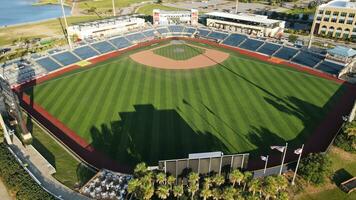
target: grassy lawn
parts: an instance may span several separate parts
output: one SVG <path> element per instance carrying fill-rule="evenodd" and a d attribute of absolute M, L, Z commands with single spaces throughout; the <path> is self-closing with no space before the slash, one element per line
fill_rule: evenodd
<path fill-rule="evenodd" d="M 261 151 L 267 152 L 270 145 L 281 144 L 288 141 L 292 149 L 303 143 L 333 105 L 343 91 L 343 87 L 333 82 L 288 68 L 263 62 L 232 52 L 230 58 L 219 66 L 192 70 L 165 70 L 147 67 L 139 64 L 129 58 L 131 52 L 89 68 L 84 68 L 38 85 L 25 91 L 40 105 L 96 148 L 104 152 L 117 161 L 133 165 L 143 160 L 149 164 L 157 164 L 157 160 L 187 157 L 188 153 L 195 152 L 222 151 L 226 153 L 233 153 L 250 151 L 254 155 Z"/>
<path fill-rule="evenodd" d="M 81 1 L 77 2 L 79 6 L 80 9 L 88 9 L 94 7 L 100 10 L 107 9 L 112 9 L 112 0 L 97 0 L 95 1 Z M 140 0 L 115 0 L 115 7 L 124 7 L 129 6 L 129 5 L 134 3 L 138 3 L 143 2 Z"/>
<path fill-rule="evenodd" d="M 148 15 L 152 15 L 153 11 L 153 9 L 158 9 L 172 11 L 183 10 L 178 8 L 172 7 L 170 7 L 158 4 L 146 4 L 148 5 L 144 5 L 140 7 L 137 11 L 137 13 Z"/>
<path fill-rule="evenodd" d="M 56 173 L 53 175 L 56 179 L 68 187 L 73 189 L 76 183 L 82 184 L 87 182 L 94 174 L 94 173 L 83 165 L 69 153 L 51 137 L 46 133 L 35 123 L 28 123 L 28 126 L 30 126 L 30 131 L 32 128 L 33 141 L 32 145 L 56 168 Z M 30 120 L 27 121 L 30 122 Z"/>
<path fill-rule="evenodd" d="M 315 8 L 292 8 L 294 9 L 287 10 L 286 13 L 289 14 L 314 14 L 315 12 Z"/>
<path fill-rule="evenodd" d="M 338 148 L 333 147 L 329 154 L 332 160 L 333 164 L 333 172 L 335 176 L 334 180 L 337 185 L 351 177 L 356 176 L 356 154 L 348 153 Z M 331 200 L 342 200 L 340 199 L 347 200 L 356 199 L 356 193 L 347 194 L 340 189 L 333 183 L 330 183 L 325 186 L 314 188 L 307 188 L 307 192 L 304 192 L 304 194 L 297 197 L 296 199 L 301 200 L 322 200 L 326 199 Z"/>
<path fill-rule="evenodd" d="M 197 56 L 203 53 L 204 53 L 204 49 L 193 47 L 188 45 L 180 44 L 173 44 L 157 49 L 156 48 L 153 52 L 156 54 L 166 57 L 176 60 L 186 60 L 193 57 Z"/>

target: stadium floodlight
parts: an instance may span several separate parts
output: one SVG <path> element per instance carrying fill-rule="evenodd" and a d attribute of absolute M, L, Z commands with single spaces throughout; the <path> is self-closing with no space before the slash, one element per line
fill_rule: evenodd
<path fill-rule="evenodd" d="M 68 25 L 65 12 L 63 2 L 63 0 L 60 0 L 61 4 L 61 7 L 64 20 L 65 26 L 65 30 L 66 38 L 67 38 L 70 50 L 72 50 L 72 45 L 67 29 L 68 31 Z"/>
<path fill-rule="evenodd" d="M 238 10 L 238 5 L 239 1 L 237 0 L 236 1 L 235 10 L 235 14 L 237 14 Z"/>
<path fill-rule="evenodd" d="M 113 16 L 116 16 L 115 1 L 116 0 L 112 0 L 112 5 L 113 9 L 112 7 L 113 11 Z"/>
<path fill-rule="evenodd" d="M 292 183 L 290 184 L 294 185 L 294 183 L 296 176 L 298 168 L 300 161 L 304 146 L 304 143 L 301 148 L 295 150 L 294 153 L 295 154 L 299 155 L 295 171 L 293 176 Z"/>
<path fill-rule="evenodd" d="M 312 45 L 312 41 L 314 36 L 313 36 L 315 29 L 316 20 L 314 18 L 312 25 L 310 33 L 310 37 L 308 45 L 308 49 L 310 49 Z M 319 6 L 317 6 L 315 12 L 314 16 L 315 18 L 318 14 L 319 10 Z"/>
<path fill-rule="evenodd" d="M 275 149 L 283 153 L 281 165 L 279 173 L 280 176 L 282 173 L 282 171 L 284 163 L 286 153 L 288 144 L 287 142 L 285 146 L 272 146 L 269 148 L 274 149 Z"/>
<path fill-rule="evenodd" d="M 265 175 L 266 171 L 267 165 L 269 157 L 269 155 L 265 156 L 261 156 L 261 160 L 265 161 L 264 172 L 263 172 Z"/>

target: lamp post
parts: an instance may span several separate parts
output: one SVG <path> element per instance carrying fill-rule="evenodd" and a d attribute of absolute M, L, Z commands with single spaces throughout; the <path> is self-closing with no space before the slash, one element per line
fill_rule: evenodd
<path fill-rule="evenodd" d="M 304 145 L 303 143 L 302 147 L 294 151 L 295 154 L 299 155 L 295 171 L 293 176 L 292 183 L 290 184 L 294 185 L 295 184 L 295 180 L 296 176 L 300 161 L 304 146 Z"/>
<path fill-rule="evenodd" d="M 64 20 L 65 26 L 65 30 L 66 38 L 67 38 L 70 50 L 72 50 L 72 43 L 69 36 L 68 31 L 68 25 L 65 12 L 63 2 L 63 0 L 60 0 L 61 4 L 61 7 Z"/>
<path fill-rule="evenodd" d="M 112 5 L 113 9 L 112 7 L 113 11 L 113 16 L 116 16 L 115 1 L 116 0 L 112 0 Z"/>

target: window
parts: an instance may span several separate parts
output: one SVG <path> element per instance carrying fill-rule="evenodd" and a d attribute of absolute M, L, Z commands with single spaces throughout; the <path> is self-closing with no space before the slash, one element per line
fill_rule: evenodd
<path fill-rule="evenodd" d="M 348 20 L 347 23 L 347 24 L 351 24 L 350 25 L 354 22 L 352 20 Z"/>
<path fill-rule="evenodd" d="M 341 15 L 342 17 L 346 17 L 347 13 L 346 12 L 342 12 Z"/>
<path fill-rule="evenodd" d="M 351 18 L 355 17 L 355 13 L 349 13 L 349 17 Z"/>
<path fill-rule="evenodd" d="M 325 15 L 330 15 L 331 13 L 331 11 L 327 11 L 326 10 Z"/>
<path fill-rule="evenodd" d="M 324 17 L 324 20 L 322 21 L 328 22 L 329 21 L 329 17 Z"/>
<path fill-rule="evenodd" d="M 339 14 L 339 12 L 335 11 L 334 13 L 333 11 L 333 16 L 338 16 Z"/>
<path fill-rule="evenodd" d="M 356 32 L 356 27 L 354 27 L 353 30 L 353 32 Z"/>
<path fill-rule="evenodd" d="M 317 17 L 317 21 L 321 21 L 321 18 L 323 17 Z"/>
<path fill-rule="evenodd" d="M 323 14 L 323 12 L 325 11 L 321 10 L 320 9 L 319 14 Z"/>
<path fill-rule="evenodd" d="M 335 22 L 334 23 L 337 21 L 337 18 L 333 18 L 332 17 L 331 22 Z"/>
<path fill-rule="evenodd" d="M 343 23 L 342 24 L 346 21 L 343 19 L 339 19 L 339 23 Z"/>

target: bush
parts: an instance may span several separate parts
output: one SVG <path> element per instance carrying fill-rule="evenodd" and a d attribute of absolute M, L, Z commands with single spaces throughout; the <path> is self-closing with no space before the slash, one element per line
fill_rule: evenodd
<path fill-rule="evenodd" d="M 309 154 L 306 158 L 302 159 L 300 164 L 299 171 L 300 175 L 309 183 L 315 184 L 316 185 L 320 185 L 324 183 L 325 183 L 326 178 L 330 176 L 331 174 L 331 165 L 332 163 L 330 159 L 327 155 L 312 153 L 313 154 Z"/>
<path fill-rule="evenodd" d="M 1 142 L 0 147 L 0 176 L 6 186 L 12 193 L 16 195 L 16 199 L 21 200 L 48 200 L 56 199 L 40 187 L 20 165 L 6 147 L 6 145 Z"/>
<path fill-rule="evenodd" d="M 356 152 L 356 121 L 353 121 L 353 122 L 346 124 L 343 129 L 341 133 L 336 137 L 335 141 L 335 145 L 340 148 L 346 151 L 354 153 Z"/>

